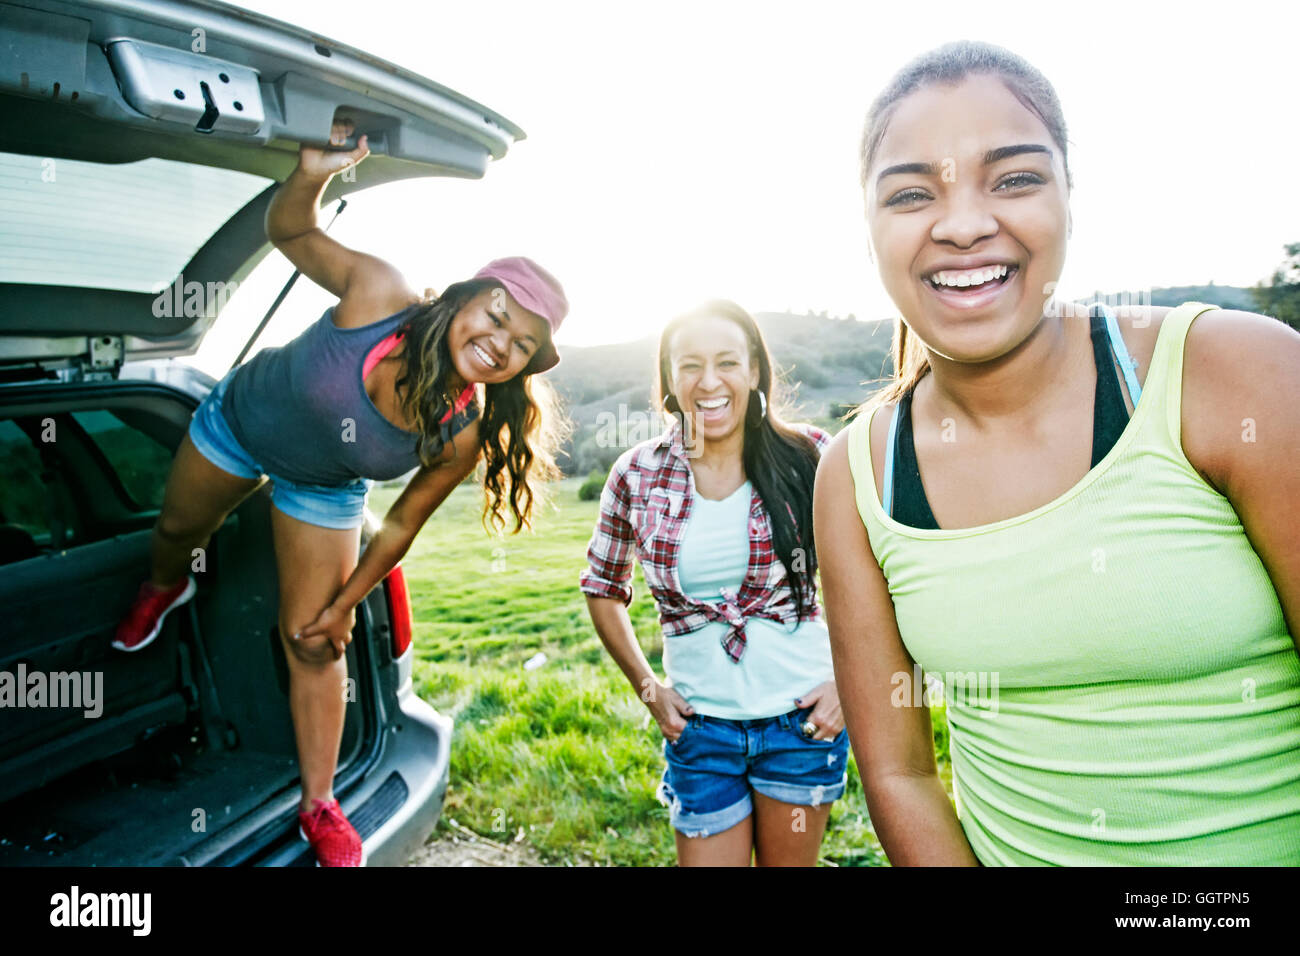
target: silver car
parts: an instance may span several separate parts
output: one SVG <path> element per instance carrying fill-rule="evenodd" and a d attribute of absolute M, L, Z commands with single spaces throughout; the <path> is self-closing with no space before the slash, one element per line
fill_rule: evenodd
<path fill-rule="evenodd" d="M 197 598 L 167 618 L 162 636 L 144 652 L 126 656 L 109 650 L 115 626 L 148 573 L 150 539 L 171 459 L 197 405 L 216 382 L 174 357 L 193 353 L 220 315 L 226 293 L 269 252 L 262 219 L 274 188 L 295 166 L 299 143 L 326 145 L 333 119 L 346 115 L 369 140 L 372 156 L 348 178 L 335 176 L 325 202 L 387 181 L 422 176 L 478 177 L 524 133 L 498 114 L 421 76 L 299 28 L 219 3 L 164 0 L 27 0 L 0 8 L 0 367 L 0 865 L 311 865 L 311 852 L 297 834 L 298 777 L 283 655 L 276 632 L 277 581 L 266 485 L 243 503 L 213 537 L 199 572 Z M 400 566 L 359 607 L 347 668 L 354 679 L 334 789 L 374 865 L 402 865 L 436 825 L 447 783 L 452 724 L 412 693 L 411 611 Z"/>

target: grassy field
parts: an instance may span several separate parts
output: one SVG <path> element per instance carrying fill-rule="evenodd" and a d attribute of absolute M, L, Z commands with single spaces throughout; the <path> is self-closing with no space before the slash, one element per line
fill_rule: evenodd
<path fill-rule="evenodd" d="M 578 478 L 553 486 L 555 508 L 542 515 L 534 532 L 491 539 L 480 525 L 481 491 L 475 486 L 459 486 L 426 525 L 403 562 L 414 611 L 415 689 L 429 703 L 455 720 L 450 783 L 444 816 L 498 842 L 526 840 L 552 864 L 671 865 L 676 860 L 667 811 L 654 796 L 663 764 L 659 728 L 605 651 L 589 619 L 578 583 L 598 504 L 577 499 Z M 850 763 L 848 793 L 832 807 L 822 861 L 839 865 L 887 865 L 868 816 L 855 764 Z M 648 659 L 661 675 L 662 638 L 654 605 L 637 566 L 631 620 Z M 371 492 L 369 508 L 381 517 L 401 488 L 377 486 Z M 946 720 L 935 712 L 936 745 L 946 781 L 948 776 Z M 543 666 L 525 672 L 522 664 L 540 651 L 547 657 Z"/>

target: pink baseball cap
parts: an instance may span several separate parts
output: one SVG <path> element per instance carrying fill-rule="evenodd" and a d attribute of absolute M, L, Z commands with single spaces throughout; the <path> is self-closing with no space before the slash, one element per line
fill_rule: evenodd
<path fill-rule="evenodd" d="M 496 280 L 524 307 L 545 319 L 551 332 L 540 346 L 529 364 L 530 374 L 546 371 L 559 363 L 559 356 L 551 338 L 559 329 L 569 309 L 567 299 L 559 282 L 553 275 L 532 260 L 521 256 L 496 259 L 490 262 L 475 274 L 474 279 L 486 278 Z"/>

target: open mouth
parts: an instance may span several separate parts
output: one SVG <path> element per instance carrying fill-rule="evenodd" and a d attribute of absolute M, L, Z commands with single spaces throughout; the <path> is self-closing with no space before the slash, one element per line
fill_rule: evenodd
<path fill-rule="evenodd" d="M 496 370 L 499 366 L 491 357 L 491 356 L 480 347 L 473 343 L 471 343 L 472 348 L 481 363 L 492 370 Z"/>
<path fill-rule="evenodd" d="M 1004 264 L 972 270 L 941 270 L 923 279 L 923 283 L 947 303 L 967 306 L 982 305 L 999 294 L 1002 289 L 1010 284 L 1019 271 L 1018 266 Z"/>
<path fill-rule="evenodd" d="M 698 400 L 694 403 L 697 414 L 703 419 L 707 421 L 719 420 L 727 414 L 730 404 L 730 398 L 723 397 L 714 399 Z"/>

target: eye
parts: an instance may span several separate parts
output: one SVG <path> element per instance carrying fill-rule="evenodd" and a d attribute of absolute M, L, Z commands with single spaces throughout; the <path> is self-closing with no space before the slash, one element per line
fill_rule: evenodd
<path fill-rule="evenodd" d="M 1018 188 L 1022 188 L 1026 186 L 1043 184 L 1044 180 L 1035 174 L 1031 173 L 1021 172 L 1009 176 L 1000 183 L 994 189 L 1002 189 L 1003 186 L 1012 185 Z"/>
<path fill-rule="evenodd" d="M 679 366 L 679 370 L 684 372 L 688 372 L 695 371 L 698 367 L 698 365 L 694 363 L 684 363 Z"/>
<path fill-rule="evenodd" d="M 516 343 L 522 353 L 526 355 L 530 353 L 528 347 L 524 341 L 520 339 L 516 339 Z"/>
<path fill-rule="evenodd" d="M 498 318 L 494 314 L 488 313 L 493 322 L 497 327 L 501 327 L 502 324 Z"/>
<path fill-rule="evenodd" d="M 912 188 L 901 191 L 885 202 L 884 206 L 891 206 L 909 204 L 914 200 L 928 198 L 926 193 L 918 188 Z"/>
<path fill-rule="evenodd" d="M 724 367 L 733 367 L 739 364 L 734 360 L 725 360 L 719 364 Z"/>

